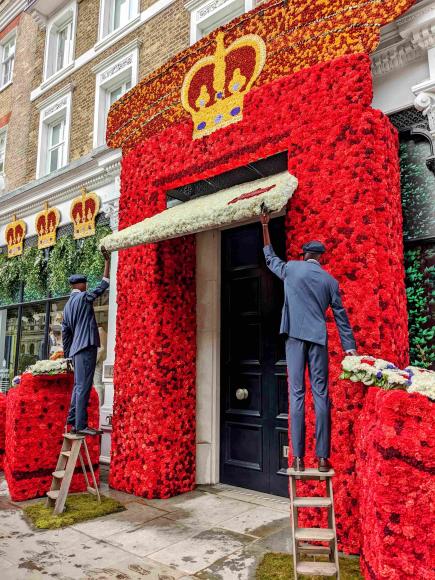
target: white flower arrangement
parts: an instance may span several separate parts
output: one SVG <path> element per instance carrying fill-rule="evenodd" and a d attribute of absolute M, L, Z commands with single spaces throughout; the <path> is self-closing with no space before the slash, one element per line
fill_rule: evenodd
<path fill-rule="evenodd" d="M 410 366 L 403 370 L 400 369 L 390 362 L 382 359 L 377 359 L 370 356 L 346 356 L 342 362 L 343 371 L 341 378 L 350 380 L 354 382 L 361 382 L 366 385 L 375 385 L 387 390 L 394 389 L 401 389 L 410 392 L 416 392 L 435 400 L 435 372 L 417 367 Z"/>
<path fill-rule="evenodd" d="M 263 202 L 271 213 L 280 211 L 286 204 L 297 187 L 297 179 L 286 171 L 273 176 L 236 186 L 213 194 L 202 196 L 167 209 L 160 213 L 122 230 L 111 234 L 102 239 L 100 244 L 108 250 L 112 251 L 147 243 L 151 243 L 221 227 L 229 224 L 245 222 L 261 214 Z"/>
<path fill-rule="evenodd" d="M 41 375 L 45 374 L 50 375 L 60 374 L 68 372 L 69 368 L 67 359 L 60 358 L 55 360 L 44 360 L 38 361 L 33 365 L 26 370 L 33 375 Z"/>

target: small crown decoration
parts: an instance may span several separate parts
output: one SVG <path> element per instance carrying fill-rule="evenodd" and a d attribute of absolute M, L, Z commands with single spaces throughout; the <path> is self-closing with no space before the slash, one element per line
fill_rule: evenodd
<path fill-rule="evenodd" d="M 244 97 L 258 77 L 264 65 L 266 58 L 266 45 L 260 36 L 252 34 L 246 35 L 236 40 L 226 48 L 224 42 L 224 33 L 220 32 L 216 38 L 216 51 L 214 55 L 205 57 L 196 62 L 185 76 L 181 91 L 181 99 L 183 107 L 191 114 L 194 126 L 193 139 L 197 139 L 210 134 L 219 129 L 242 119 Z"/>
<path fill-rule="evenodd" d="M 38 249 L 43 249 L 55 245 L 56 241 L 56 234 L 60 221 L 60 211 L 56 208 L 48 208 L 48 202 L 45 202 L 44 210 L 37 214 L 35 220 L 35 226 L 38 236 Z"/>
<path fill-rule="evenodd" d="M 26 223 L 22 220 L 17 220 L 14 213 L 11 224 L 10 222 L 6 227 L 5 234 L 5 239 L 7 244 L 8 250 L 8 259 L 16 256 L 22 255 L 23 251 L 23 245 L 25 237 L 26 231 Z"/>
<path fill-rule="evenodd" d="M 75 239 L 79 239 L 90 236 L 95 235 L 95 222 L 100 206 L 100 199 L 96 194 L 87 192 L 85 188 L 82 188 L 80 197 L 74 198 L 71 205 L 70 214 L 74 227 L 74 232 L 73 236 Z"/>

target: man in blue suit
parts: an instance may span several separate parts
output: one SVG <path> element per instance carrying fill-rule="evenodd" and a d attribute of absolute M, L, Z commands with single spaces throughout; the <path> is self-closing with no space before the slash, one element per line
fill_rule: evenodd
<path fill-rule="evenodd" d="M 328 361 L 326 311 L 331 306 L 339 333 L 343 349 L 348 354 L 356 354 L 356 344 L 346 311 L 342 303 L 338 282 L 322 268 L 319 261 L 326 248 L 320 241 L 311 241 L 303 246 L 303 260 L 285 262 L 276 256 L 271 244 L 268 227 L 270 216 L 265 210 L 260 218 L 263 227 L 264 251 L 267 267 L 284 282 L 284 292 L 285 296 L 281 322 L 280 333 L 286 335 L 286 356 L 290 388 L 291 434 L 294 458 L 292 467 L 298 471 L 304 471 L 305 437 L 305 369 L 307 364 L 314 401 L 316 420 L 316 450 L 319 471 L 326 472 L 331 468 L 329 461 L 331 432 L 330 411 L 330 401 L 328 393 Z"/>
<path fill-rule="evenodd" d="M 97 435 L 103 433 L 87 425 L 88 414 L 87 410 L 97 359 L 97 350 L 100 345 L 98 328 L 92 303 L 109 288 L 110 254 L 102 247 L 102 252 L 105 259 L 105 265 L 103 278 L 99 285 L 92 291 L 87 290 L 87 278 L 83 275 L 74 275 L 69 278 L 69 282 L 72 288 L 72 292 L 63 312 L 62 333 L 64 356 L 73 360 L 74 370 L 74 385 L 67 422 L 71 427 L 73 433 L 88 435 Z"/>

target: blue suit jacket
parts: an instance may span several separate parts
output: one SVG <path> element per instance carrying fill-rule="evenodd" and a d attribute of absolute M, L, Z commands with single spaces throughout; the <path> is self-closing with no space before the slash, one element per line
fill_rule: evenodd
<path fill-rule="evenodd" d="M 316 262 L 300 261 L 293 261 L 285 262 L 277 257 L 271 245 L 263 247 L 267 266 L 275 274 L 284 282 L 284 292 L 285 296 L 281 322 L 280 333 L 286 334 L 290 337 L 323 345 L 327 344 L 326 311 L 331 305 L 338 329 L 343 349 L 348 350 L 356 349 L 356 344 L 347 314 L 342 303 L 338 282 L 330 275 Z"/>
<path fill-rule="evenodd" d="M 110 284 L 106 281 L 102 280 L 98 286 L 92 291 L 78 292 L 72 292 L 63 312 L 62 335 L 64 354 L 66 358 L 72 357 L 80 351 L 91 346 L 100 347 L 100 341 L 98 329 L 93 306 L 93 302 L 106 291 Z"/>

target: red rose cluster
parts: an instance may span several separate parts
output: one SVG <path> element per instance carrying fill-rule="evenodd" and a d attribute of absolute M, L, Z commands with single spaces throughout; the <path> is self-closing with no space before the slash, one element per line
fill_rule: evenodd
<path fill-rule="evenodd" d="M 5 434 L 6 412 L 6 396 L 4 393 L 0 393 L 0 470 L 4 469 L 5 445 Z"/>
<path fill-rule="evenodd" d="M 57 375 L 40 375 L 22 374 L 20 385 L 8 391 L 6 414 L 6 450 L 5 473 L 12 500 L 19 501 L 44 496 L 50 487 L 61 446 L 73 383 L 72 373 Z M 92 426 L 98 426 L 99 415 L 98 394 L 92 390 L 89 408 L 89 421 Z M 96 437 L 87 439 L 92 462 L 98 479 L 99 475 L 99 441 Z M 86 489 L 83 475 L 80 465 L 72 480 L 71 491 L 82 491 Z"/>
<path fill-rule="evenodd" d="M 402 580 L 406 579 L 425 580 L 433 577 L 433 556 L 435 552 L 435 515 L 433 499 L 435 495 L 435 427 L 433 422 L 434 402 L 419 394 L 410 394 L 400 390 L 384 391 L 375 387 L 370 387 L 356 428 L 357 446 L 357 469 L 360 489 L 361 565 L 365 578 L 380 580 Z"/>
<path fill-rule="evenodd" d="M 306 239 L 320 239 L 328 248 L 326 269 L 339 279 L 360 350 L 407 364 L 406 298 L 403 277 L 402 232 L 397 137 L 386 116 L 370 108 L 372 90 L 369 57 L 358 54 L 323 63 L 255 89 L 245 96 L 243 120 L 202 139 L 192 140 L 192 123 L 177 124 L 137 144 L 123 159 L 120 211 L 121 229 L 166 208 L 166 190 L 214 176 L 287 149 L 289 171 L 299 179 L 299 186 L 289 204 L 287 217 L 288 255 L 295 258 Z M 117 339 L 111 478 L 112 487 L 150 497 L 166 497 L 194 487 L 195 449 L 195 271 L 194 242 L 190 237 L 119 252 Z M 342 351 L 334 324 L 330 324 L 331 391 L 333 410 L 333 442 L 332 459 L 336 467 L 335 490 L 340 548 L 349 552 L 359 552 L 358 511 L 358 485 L 355 472 L 354 424 L 363 405 L 364 391 L 361 386 L 338 381 Z M 313 412 L 308 394 L 308 441 L 314 440 Z M 318 522 L 318 514 L 308 514 L 308 521 Z M 313 444 L 306 461 L 314 461 Z"/>

